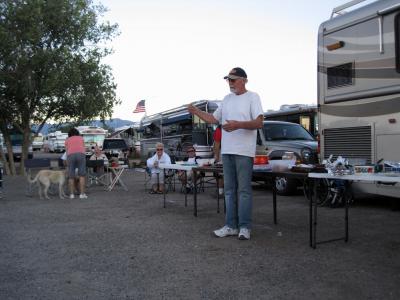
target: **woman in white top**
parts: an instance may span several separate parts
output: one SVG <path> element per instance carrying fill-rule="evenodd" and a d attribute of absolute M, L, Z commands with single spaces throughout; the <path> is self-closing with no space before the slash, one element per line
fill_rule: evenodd
<path fill-rule="evenodd" d="M 167 164 L 171 164 L 171 160 L 169 156 L 169 155 L 164 152 L 164 145 L 161 143 L 157 143 L 156 146 L 156 153 L 151 157 L 147 160 L 147 166 L 150 170 L 151 174 L 152 189 L 150 193 L 157 193 L 162 194 L 164 191 L 164 172 L 161 172 L 159 165 L 160 163 Z"/>

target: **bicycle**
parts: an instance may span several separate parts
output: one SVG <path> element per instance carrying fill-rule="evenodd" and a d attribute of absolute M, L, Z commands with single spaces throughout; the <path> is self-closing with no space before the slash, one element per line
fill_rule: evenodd
<path fill-rule="evenodd" d="M 318 198 L 316 199 L 317 205 L 321 206 L 338 207 L 344 206 L 346 202 L 351 203 L 353 202 L 353 196 L 350 189 L 346 189 L 344 181 L 339 179 L 328 179 L 324 178 L 317 181 L 317 192 Z M 310 181 L 307 179 L 305 179 L 303 185 L 303 191 L 305 196 L 309 201 L 310 195 L 313 191 L 310 190 Z"/>

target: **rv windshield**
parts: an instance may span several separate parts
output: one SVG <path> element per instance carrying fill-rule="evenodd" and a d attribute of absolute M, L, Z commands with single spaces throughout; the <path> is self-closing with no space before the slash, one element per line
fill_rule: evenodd
<path fill-rule="evenodd" d="M 33 138 L 33 142 L 43 142 L 43 136 L 37 136 Z"/>
<path fill-rule="evenodd" d="M 314 139 L 310 133 L 301 126 L 297 124 L 287 124 L 277 123 L 275 124 L 268 124 L 264 125 L 265 138 L 267 141 L 284 140 L 301 140 L 314 141 Z"/>
<path fill-rule="evenodd" d="M 23 135 L 21 134 L 11 134 L 10 137 L 12 145 L 13 146 L 18 146 L 22 145 L 23 141 Z"/>
<path fill-rule="evenodd" d="M 83 137 L 85 144 L 88 143 L 93 143 L 102 144 L 105 138 L 105 135 L 103 134 L 92 134 L 88 135 L 84 134 Z"/>

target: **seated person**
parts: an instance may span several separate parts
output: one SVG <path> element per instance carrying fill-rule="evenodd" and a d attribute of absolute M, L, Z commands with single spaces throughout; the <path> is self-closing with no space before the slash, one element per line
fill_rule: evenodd
<path fill-rule="evenodd" d="M 164 145 L 161 143 L 157 143 L 156 146 L 156 153 L 151 157 L 147 160 L 147 166 L 150 170 L 151 176 L 152 189 L 150 193 L 158 193 L 160 194 L 164 192 L 164 172 L 159 168 L 159 164 L 161 163 L 166 164 L 171 164 L 171 160 L 169 156 L 169 155 L 164 152 Z"/>
<path fill-rule="evenodd" d="M 102 152 L 101 148 L 96 145 L 94 149 L 94 153 L 93 154 L 90 158 L 90 160 L 102 160 L 104 161 L 104 165 L 101 169 L 96 168 L 95 167 L 93 171 L 97 173 L 104 173 L 104 166 L 106 166 L 108 166 L 109 162 L 107 156 Z"/>
<path fill-rule="evenodd" d="M 186 172 L 180 170 L 176 173 L 178 173 L 178 177 L 180 181 L 181 181 L 183 185 L 186 185 L 186 189 L 188 193 L 191 189 L 193 185 L 193 173 L 191 170 Z M 183 160 L 186 162 L 195 164 L 200 157 L 196 156 L 196 152 L 194 147 L 192 145 L 191 147 L 187 149 L 187 153 L 188 157 Z"/>

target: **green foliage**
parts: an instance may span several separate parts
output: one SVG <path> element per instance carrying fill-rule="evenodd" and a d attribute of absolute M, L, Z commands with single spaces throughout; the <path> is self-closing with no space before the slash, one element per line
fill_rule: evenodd
<path fill-rule="evenodd" d="M 106 10 L 103 6 L 95 5 L 89 0 L 54 0 L 50 1 L 42 0 L 7 0 L 0 4 L 0 57 L 0 77 L 1 101 L 7 101 L 10 107 L 10 112 L 15 122 L 21 124 L 28 120 L 37 124 L 49 119 L 60 120 L 83 120 L 98 117 L 105 118 L 111 115 L 113 106 L 118 103 L 115 94 L 115 85 L 110 67 L 101 63 L 101 59 L 110 53 L 110 49 L 98 46 L 117 34 L 117 26 L 106 23 L 99 24 L 98 18 Z"/>
<path fill-rule="evenodd" d="M 2 0 L 0 5 L 0 104 L 2 108 L 0 114 L 0 124 L 12 124 L 23 132 L 27 132 L 32 124 L 44 124 L 47 120 L 81 122 L 99 117 L 103 119 L 111 117 L 113 106 L 120 103 L 115 94 L 116 85 L 109 66 L 100 61 L 112 51 L 103 45 L 118 33 L 116 24 L 100 23 L 99 19 L 106 10 L 102 5 L 96 5 L 90 0 Z"/>

